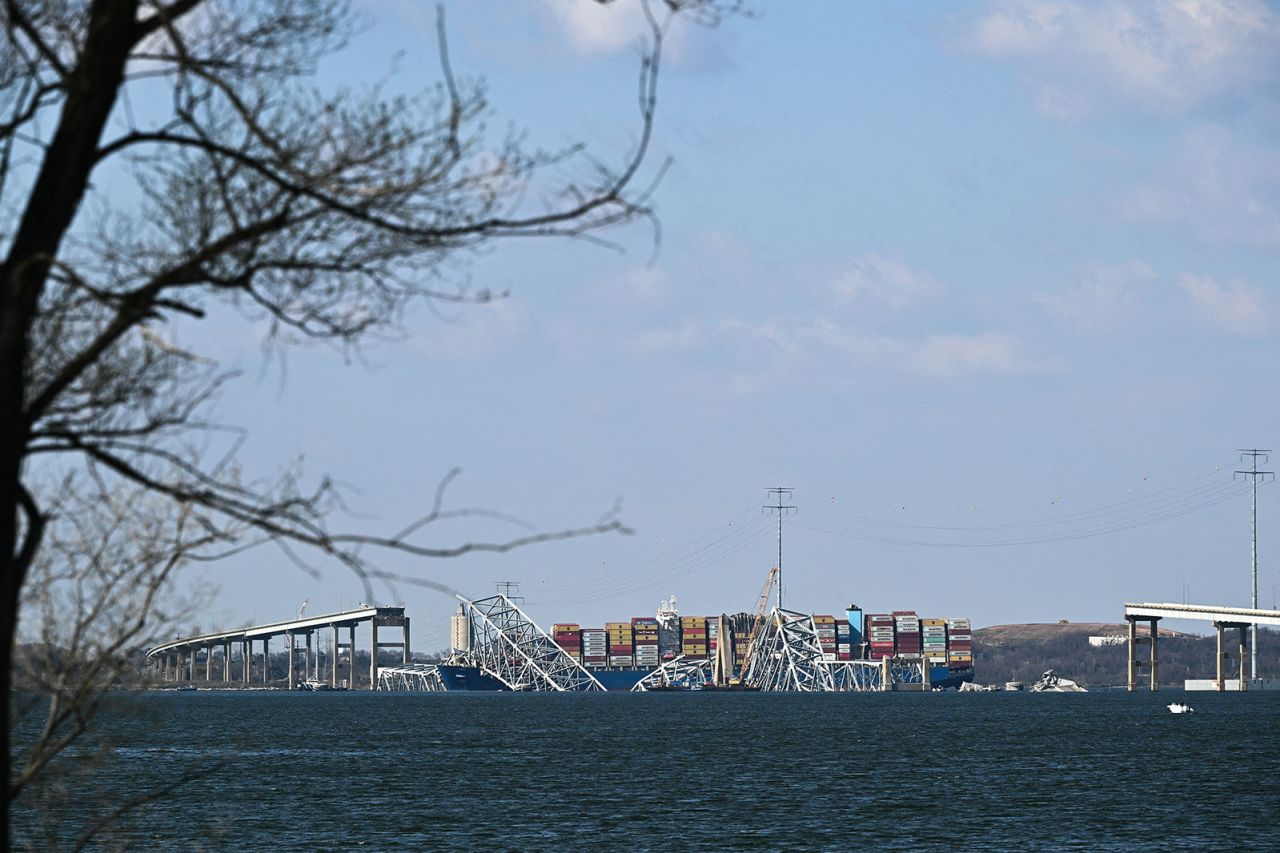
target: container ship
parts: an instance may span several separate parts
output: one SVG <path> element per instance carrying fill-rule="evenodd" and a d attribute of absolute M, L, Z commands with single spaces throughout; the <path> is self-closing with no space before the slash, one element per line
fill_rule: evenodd
<path fill-rule="evenodd" d="M 680 657 L 692 661 L 715 659 L 722 641 L 729 647 L 729 658 L 739 673 L 745 667 L 754 615 L 742 613 L 727 617 L 680 616 L 674 597 L 664 600 L 654 617 L 634 617 L 627 621 L 606 622 L 603 627 L 584 627 L 577 623 L 554 623 L 548 634 L 562 650 L 589 671 L 609 691 L 627 691 L 667 661 Z M 928 665 L 932 687 L 955 688 L 975 678 L 971 626 L 968 618 L 921 618 L 914 609 L 871 614 L 852 604 L 839 615 L 815 614 L 813 620 L 824 660 L 835 661 L 896 659 Z M 445 690 L 504 690 L 504 684 L 474 666 L 447 663 L 438 665 Z M 452 644 L 456 652 L 468 649 L 466 615 L 454 615 Z M 729 636 L 719 636 L 722 624 L 728 627 Z"/>

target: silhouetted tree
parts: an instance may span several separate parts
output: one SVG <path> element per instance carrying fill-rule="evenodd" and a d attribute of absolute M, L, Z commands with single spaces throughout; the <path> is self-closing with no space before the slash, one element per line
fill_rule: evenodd
<path fill-rule="evenodd" d="M 147 574 L 139 589 L 160 589 L 174 567 L 273 541 L 305 567 L 307 550 L 345 564 L 365 582 L 388 577 L 371 560 L 380 547 L 432 558 L 508 549 L 548 539 L 625 530 L 614 516 L 582 527 L 440 548 L 415 544 L 414 534 L 426 523 L 468 511 L 444 508 L 444 484 L 429 515 L 397 535 L 333 530 L 327 522 L 339 499 L 327 480 L 306 487 L 294 474 L 272 481 L 244 473 L 232 454 L 206 459 L 211 395 L 229 376 L 210 360 L 181 346 L 167 324 L 176 317 L 202 319 L 218 305 L 230 306 L 248 321 L 267 319 L 272 340 L 323 339 L 356 346 L 365 334 L 393 323 L 412 299 L 486 302 L 496 294 L 446 284 L 466 252 L 512 236 L 598 239 L 610 227 L 651 216 L 647 197 L 662 168 L 641 175 L 653 131 L 662 40 L 673 18 L 713 24 L 728 8 L 715 0 L 658 0 L 644 6 L 649 27 L 640 65 L 637 138 L 633 150 L 612 166 L 574 146 L 557 153 L 531 149 L 518 132 L 497 140 L 484 133 L 489 108 L 483 84 L 453 75 L 440 17 L 441 81 L 417 96 L 385 96 L 379 88 L 324 92 L 307 83 L 319 60 L 343 47 L 354 21 L 340 0 L 0 0 L 0 480 L 0 655 L 11 664 L 21 602 L 44 602 L 49 620 L 63 618 L 66 600 L 44 584 L 81 583 L 81 593 L 110 597 L 133 571 Z M 65 692 L 49 712 L 49 732 L 9 774 L 9 803 L 77 732 L 112 667 L 93 664 L 144 640 L 153 596 L 130 600 L 143 622 L 93 617 L 84 625 L 101 636 L 69 647 L 91 659 L 73 668 L 94 685 L 89 693 Z M 89 535 L 100 524 L 115 525 L 107 541 L 138 541 L 95 562 Z M 551 188 L 536 183 L 551 167 L 580 176 Z M 6 665 L 1 695 L 9 713 L 12 666 Z M 138 512 L 120 512 L 126 494 Z"/>

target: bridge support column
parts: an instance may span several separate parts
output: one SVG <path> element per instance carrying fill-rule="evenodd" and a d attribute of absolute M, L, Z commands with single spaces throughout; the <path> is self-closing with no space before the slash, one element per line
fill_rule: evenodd
<path fill-rule="evenodd" d="M 403 651 L 402 660 L 404 664 L 408 664 L 411 658 L 410 647 L 410 619 L 406 615 L 403 619 Z"/>
<path fill-rule="evenodd" d="M 371 647 L 370 652 L 371 656 L 370 667 L 370 690 L 376 690 L 377 686 L 378 654 L 378 618 L 376 615 L 370 620 L 371 630 Z"/>
<path fill-rule="evenodd" d="M 1158 634 L 1158 622 L 1161 617 L 1147 616 L 1126 616 L 1128 627 L 1128 676 L 1127 689 L 1131 692 L 1137 689 L 1139 667 L 1149 667 L 1149 690 L 1158 691 L 1159 681 Z M 1148 659 L 1144 662 L 1138 659 L 1137 648 L 1141 644 L 1150 644 Z M 1148 623 L 1149 634 L 1145 636 L 1138 636 L 1136 624 L 1139 620 Z"/>
<path fill-rule="evenodd" d="M 333 636 L 331 666 L 331 687 L 336 688 L 338 684 L 339 635 L 339 626 L 333 624 L 332 629 Z"/>
<path fill-rule="evenodd" d="M 213 644 L 206 644 L 205 651 L 206 651 L 205 670 L 204 680 L 208 682 L 212 680 L 212 663 L 213 659 L 212 654 L 213 648 Z"/>
<path fill-rule="evenodd" d="M 1216 630 L 1216 677 L 1215 684 L 1217 692 L 1223 692 L 1225 688 L 1225 681 L 1224 674 L 1226 653 L 1225 646 L 1225 624 L 1216 620 L 1213 624 Z"/>
<path fill-rule="evenodd" d="M 1238 632 L 1239 658 L 1239 689 L 1242 693 L 1247 690 L 1248 686 L 1246 663 L 1247 659 L 1247 641 L 1249 626 L 1242 624 L 1237 626 Z"/>
<path fill-rule="evenodd" d="M 242 683 L 247 685 L 251 679 L 251 654 L 252 642 L 247 639 L 241 642 L 242 668 Z"/>
<path fill-rule="evenodd" d="M 287 678 L 287 688 L 292 691 L 295 687 L 295 663 L 294 659 L 295 643 L 296 638 L 294 634 L 290 632 L 286 632 L 288 650 L 287 655 L 287 665 L 288 669 Z"/>
<path fill-rule="evenodd" d="M 312 644 L 312 631 L 305 631 L 305 647 L 303 663 L 304 663 L 304 681 L 311 677 L 312 667 L 312 657 L 313 653 Z"/>
<path fill-rule="evenodd" d="M 1128 624 L 1127 647 L 1127 692 L 1133 692 L 1136 688 L 1137 664 L 1136 653 L 1137 638 L 1136 629 L 1136 622 L 1133 617 L 1125 616 Z"/>
<path fill-rule="evenodd" d="M 266 686 L 269 682 L 270 663 L 269 656 L 269 637 L 263 637 L 263 659 L 262 682 Z"/>

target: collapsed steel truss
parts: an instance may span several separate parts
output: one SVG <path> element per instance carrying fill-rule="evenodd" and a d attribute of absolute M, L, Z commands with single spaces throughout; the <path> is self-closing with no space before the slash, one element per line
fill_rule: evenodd
<path fill-rule="evenodd" d="M 652 689 L 676 688 L 681 689 L 700 689 L 712 683 L 712 660 L 689 660 L 682 655 L 672 660 L 664 663 L 657 669 L 645 676 L 631 688 L 631 692 L 646 692 Z"/>
<path fill-rule="evenodd" d="M 893 682 L 884 680 L 884 666 L 881 662 L 865 660 L 833 661 L 823 660 L 822 664 L 831 673 L 834 690 L 838 692 L 876 692 L 886 690 Z"/>
<path fill-rule="evenodd" d="M 466 658 L 513 691 L 605 691 L 600 682 L 574 658 L 568 654 L 505 595 L 499 594 L 491 597 L 470 601 L 458 595 L 469 621 L 470 643 Z"/>
<path fill-rule="evenodd" d="M 749 659 L 746 663 L 744 683 L 761 691 L 832 692 L 836 689 L 830 669 L 824 665 L 823 654 L 812 615 L 776 608 L 752 647 Z"/>
<path fill-rule="evenodd" d="M 446 689 L 436 665 L 419 663 L 393 667 L 379 668 L 377 690 L 388 691 L 442 692 Z"/>

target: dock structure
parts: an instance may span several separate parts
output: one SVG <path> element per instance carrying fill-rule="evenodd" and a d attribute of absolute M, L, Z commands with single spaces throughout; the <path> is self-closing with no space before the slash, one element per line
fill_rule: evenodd
<path fill-rule="evenodd" d="M 331 687 L 339 686 L 341 663 L 345 660 L 348 684 L 353 690 L 362 684 L 355 664 L 356 628 L 367 622 L 370 627 L 370 664 L 368 689 L 378 689 L 378 650 L 389 648 L 400 649 L 403 665 L 410 662 L 410 621 L 403 606 L 363 606 L 355 609 L 176 639 L 149 649 L 146 657 L 160 681 L 179 682 L 195 681 L 200 673 L 200 657 L 203 653 L 203 681 L 214 681 L 213 661 L 216 649 L 222 653 L 221 682 L 229 686 L 233 679 L 233 656 L 239 651 L 239 664 L 235 669 L 241 683 L 246 686 L 255 681 L 255 663 L 260 660 L 257 675 L 263 686 L 270 684 L 270 649 L 272 637 L 285 639 L 288 660 L 286 682 L 289 689 L 298 687 L 297 652 L 301 652 L 302 680 L 321 680 L 320 631 L 332 630 L 332 647 L 329 655 L 328 680 Z M 399 641 L 386 641 L 379 638 L 379 629 L 401 628 Z M 261 643 L 261 655 L 255 655 L 254 643 Z M 304 646 L 298 648 L 298 636 L 304 637 Z M 344 627 L 347 631 L 346 642 L 341 635 Z"/>
<path fill-rule="evenodd" d="M 1128 623 L 1128 691 L 1134 691 L 1138 686 L 1138 669 L 1149 666 L 1151 691 L 1158 690 L 1158 621 L 1163 618 L 1209 621 L 1213 624 L 1217 632 L 1216 689 L 1220 691 L 1226 690 L 1228 663 L 1231 656 L 1226 646 L 1226 630 L 1235 628 L 1238 633 L 1238 690 L 1245 691 L 1248 687 L 1248 674 L 1246 663 L 1248 644 L 1248 630 L 1251 626 L 1264 625 L 1280 626 L 1280 610 L 1272 610 L 1205 605 L 1168 603 L 1125 603 L 1124 608 L 1125 619 Z M 1150 652 L 1146 661 L 1141 660 L 1136 647 L 1150 643 Z M 1146 622 L 1149 628 L 1149 636 L 1140 636 L 1137 630 L 1137 622 Z"/>

